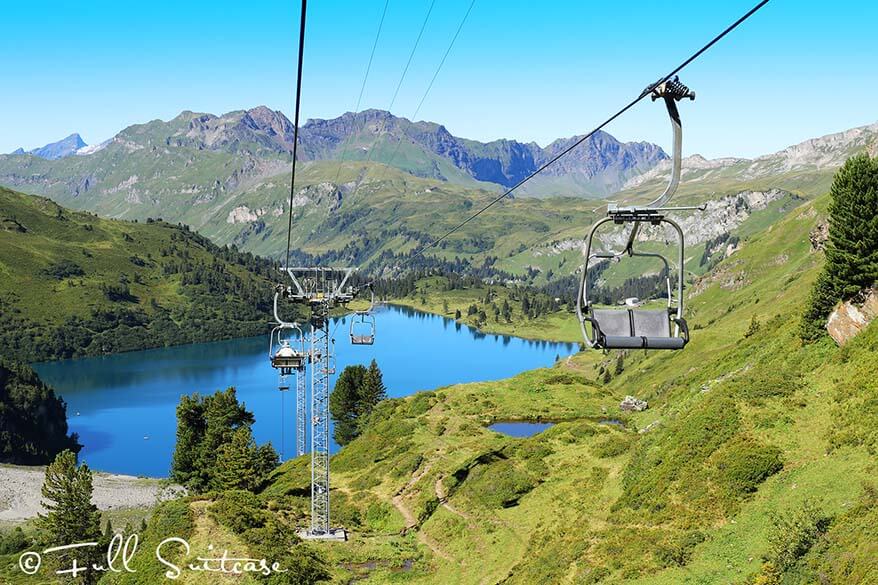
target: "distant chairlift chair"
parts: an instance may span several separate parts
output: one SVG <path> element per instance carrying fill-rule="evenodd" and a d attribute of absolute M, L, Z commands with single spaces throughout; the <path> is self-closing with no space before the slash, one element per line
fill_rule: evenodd
<path fill-rule="evenodd" d="M 683 317 L 684 261 L 684 236 L 681 227 L 666 215 L 667 211 L 703 210 L 703 207 L 664 207 L 676 190 L 680 180 L 682 145 L 682 129 L 676 102 L 684 98 L 694 100 L 695 94 L 675 78 L 648 89 L 653 100 L 663 98 L 672 123 L 674 138 L 674 144 L 671 179 L 663 194 L 645 207 L 625 207 L 609 206 L 607 216 L 594 224 L 588 235 L 585 253 L 585 263 L 582 269 L 576 308 L 583 336 L 588 347 L 598 349 L 683 349 L 689 340 L 689 330 Z M 589 273 L 590 263 L 594 260 L 610 261 L 624 256 L 655 257 L 664 263 L 666 277 L 667 305 L 666 309 L 642 309 L 634 307 L 596 308 L 589 296 L 593 278 Z M 634 246 L 642 222 L 654 225 L 668 224 L 677 232 L 678 240 L 676 295 L 672 294 L 670 268 L 667 259 L 660 254 L 635 251 Z M 614 252 L 593 252 L 595 235 L 599 227 L 609 222 L 619 225 L 632 222 L 633 226 L 624 250 Z"/>
<path fill-rule="evenodd" d="M 375 340 L 376 327 L 376 323 L 373 311 L 375 304 L 374 292 L 373 291 L 370 305 L 368 309 L 364 311 L 356 311 L 352 317 L 350 328 L 350 340 L 353 345 L 373 345 Z"/>

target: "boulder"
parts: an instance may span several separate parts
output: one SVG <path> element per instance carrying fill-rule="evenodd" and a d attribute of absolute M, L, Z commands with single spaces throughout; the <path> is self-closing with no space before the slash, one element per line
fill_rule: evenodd
<path fill-rule="evenodd" d="M 878 316 L 878 290 L 869 290 L 864 293 L 860 299 L 848 301 L 839 304 L 831 314 L 825 326 L 829 334 L 839 345 L 843 345 L 866 327 Z"/>
<path fill-rule="evenodd" d="M 634 397 L 629 395 L 622 400 L 620 404 L 620 409 L 623 411 L 636 411 L 638 412 L 646 410 L 648 407 L 647 401 L 638 399 Z"/>
<path fill-rule="evenodd" d="M 827 222 L 821 220 L 809 233 L 810 250 L 813 252 L 821 251 L 825 249 L 826 242 L 829 236 L 829 227 Z"/>

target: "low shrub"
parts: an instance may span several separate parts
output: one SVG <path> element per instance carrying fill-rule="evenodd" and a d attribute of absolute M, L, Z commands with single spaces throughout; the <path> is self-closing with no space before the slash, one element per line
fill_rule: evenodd
<path fill-rule="evenodd" d="M 710 464 L 714 471 L 714 479 L 725 491 L 734 496 L 738 496 L 756 491 L 759 485 L 769 477 L 780 471 L 783 467 L 780 449 L 775 446 L 762 444 L 753 439 L 744 437 L 733 440 L 721 448 L 711 457 Z"/>

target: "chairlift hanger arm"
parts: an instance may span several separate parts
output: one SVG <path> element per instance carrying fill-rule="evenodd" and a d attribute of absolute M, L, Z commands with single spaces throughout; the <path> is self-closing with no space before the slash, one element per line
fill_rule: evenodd
<path fill-rule="evenodd" d="M 279 297 L 284 293 L 284 287 L 280 284 L 276 289 L 273 305 L 273 315 L 278 326 L 285 328 L 299 328 L 299 324 L 296 322 L 289 322 L 284 320 L 279 316 L 278 303 Z"/>
<path fill-rule="evenodd" d="M 695 100 L 695 93 L 681 82 L 677 75 L 662 82 L 650 85 L 641 95 L 650 94 L 653 101 L 660 99 L 664 100 L 672 127 L 673 136 L 672 167 L 670 180 L 664 192 L 657 198 L 648 204 L 642 209 L 660 209 L 673 197 L 679 185 L 681 173 L 682 151 L 682 125 L 676 101 L 686 98 Z M 640 221 L 635 221 L 625 247 L 626 252 L 631 253 L 640 228 Z M 639 208 L 631 208 L 635 210 Z"/>

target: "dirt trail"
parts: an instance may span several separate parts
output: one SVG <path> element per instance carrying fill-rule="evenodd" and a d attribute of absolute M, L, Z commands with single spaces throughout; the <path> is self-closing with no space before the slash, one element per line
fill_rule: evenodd
<path fill-rule="evenodd" d="M 430 549 L 433 553 L 447 561 L 454 561 L 454 559 L 440 547 L 438 543 L 426 533 L 418 529 L 418 523 L 417 518 L 411 510 L 405 505 L 404 498 L 404 493 L 413 486 L 425 475 L 430 471 L 430 464 L 427 464 L 412 476 L 408 482 L 393 495 L 392 500 L 394 507 L 398 510 L 405 520 L 405 525 L 404 533 L 415 528 L 418 540 Z"/>
<path fill-rule="evenodd" d="M 472 524 L 474 521 L 473 516 L 454 507 L 448 502 L 447 495 L 444 490 L 444 487 L 442 483 L 442 478 L 440 475 L 435 484 L 435 492 L 441 506 L 442 506 L 450 512 L 464 519 L 468 524 Z"/>

